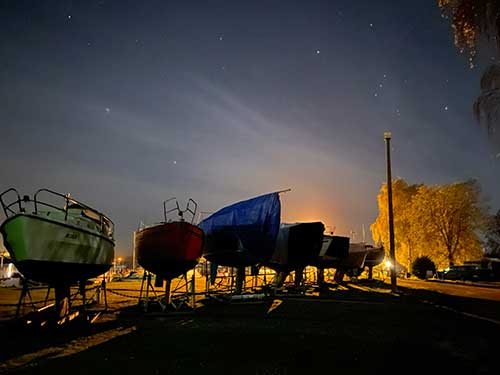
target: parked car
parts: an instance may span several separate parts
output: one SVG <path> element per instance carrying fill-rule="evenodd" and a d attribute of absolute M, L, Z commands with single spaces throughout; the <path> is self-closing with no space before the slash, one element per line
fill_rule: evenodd
<path fill-rule="evenodd" d="M 480 280 L 481 273 L 480 268 L 476 265 L 462 265 L 460 266 L 451 266 L 447 269 L 442 272 L 442 278 L 446 280 L 476 281 Z"/>

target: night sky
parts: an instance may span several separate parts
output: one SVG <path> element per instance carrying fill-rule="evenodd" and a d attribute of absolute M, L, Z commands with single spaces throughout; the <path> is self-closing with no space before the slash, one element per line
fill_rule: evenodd
<path fill-rule="evenodd" d="M 341 235 L 349 235 L 351 230 L 360 241 L 363 224 L 367 230 L 378 214 L 376 196 L 386 176 L 383 131 L 393 131 L 392 173 L 412 183 L 442 184 L 476 177 L 493 212 L 500 209 L 500 156 L 472 115 L 472 104 L 479 93 L 479 80 L 484 64 L 470 70 L 467 58 L 455 49 L 449 21 L 442 18 L 435 0 L 417 1 L 304 1 L 38 1 L 0 0 L 0 150 L 0 191 L 14 186 L 24 195 L 43 187 L 70 194 L 107 214 L 116 222 L 117 254 L 131 254 L 133 233 L 140 221 L 150 223 L 162 220 L 162 201 L 171 197 L 196 199 L 201 211 L 214 211 L 230 203 L 289 187 L 292 191 L 282 196 L 282 222 L 320 220 Z"/>

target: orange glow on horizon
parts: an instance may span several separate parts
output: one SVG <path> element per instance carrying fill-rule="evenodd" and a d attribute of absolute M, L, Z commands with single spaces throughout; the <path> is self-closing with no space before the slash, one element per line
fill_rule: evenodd
<path fill-rule="evenodd" d="M 281 223 L 313 222 L 322 222 L 325 227 L 325 234 L 332 234 L 340 236 L 352 237 L 354 232 L 355 238 L 361 238 L 362 234 L 362 222 L 357 225 L 353 223 L 349 223 L 353 218 L 349 219 L 350 213 L 340 202 L 338 205 L 333 193 L 328 194 L 317 191 L 303 191 L 299 192 L 291 190 L 293 192 L 280 195 L 282 206 L 281 219 Z M 367 239 L 371 238 L 371 233 L 369 228 L 369 224 L 365 222 L 366 234 Z M 358 222 L 359 218 L 353 221 Z"/>
<path fill-rule="evenodd" d="M 342 220 L 337 220 L 333 221 L 330 219 L 324 219 L 332 216 L 332 215 L 312 213 L 299 213 L 297 214 L 293 214 L 283 215 L 281 222 L 284 223 L 314 222 L 322 222 L 325 227 L 325 233 L 329 233 L 333 232 L 338 235 L 338 228 L 343 226 Z"/>

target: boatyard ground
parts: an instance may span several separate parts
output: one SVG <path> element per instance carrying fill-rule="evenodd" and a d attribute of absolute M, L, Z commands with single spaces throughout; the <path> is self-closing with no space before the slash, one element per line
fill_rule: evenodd
<path fill-rule="evenodd" d="M 2 317 L 3 343 L 0 355 L 0 371 L 27 374 L 49 373 L 98 374 L 120 373 L 163 374 L 215 373 L 220 374 L 271 374 L 326 373 L 340 371 L 379 373 L 448 373 L 479 374 L 498 373 L 498 348 L 500 344 L 500 290 L 496 284 L 480 286 L 418 281 L 399 281 L 398 295 L 391 294 L 389 285 L 382 281 L 361 280 L 342 286 L 332 285 L 320 293 L 304 297 L 271 297 L 266 300 L 224 303 L 211 299 L 202 300 L 193 312 L 164 313 L 156 312 L 144 313 L 135 306 L 138 301 L 108 292 L 110 311 L 90 326 L 73 324 L 55 329 L 15 329 L 9 317 L 12 307 L 4 307 Z M 1 304 L 16 300 L 19 290 L 3 288 L 0 292 Z M 108 285 L 110 290 L 134 288 L 137 284 L 121 282 Z"/>

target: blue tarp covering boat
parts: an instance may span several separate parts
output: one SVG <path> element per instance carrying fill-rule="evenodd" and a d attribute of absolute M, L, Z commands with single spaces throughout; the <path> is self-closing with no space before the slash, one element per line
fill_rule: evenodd
<path fill-rule="evenodd" d="M 276 241 L 280 226 L 280 220 L 281 206 L 278 192 L 260 196 L 224 207 L 201 222 L 199 226 L 206 234 L 204 257 L 210 262 L 225 266 L 236 267 L 244 267 L 268 261 L 274 252 Z"/>

